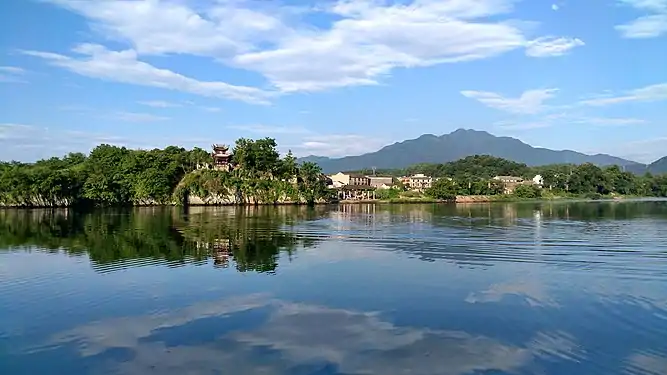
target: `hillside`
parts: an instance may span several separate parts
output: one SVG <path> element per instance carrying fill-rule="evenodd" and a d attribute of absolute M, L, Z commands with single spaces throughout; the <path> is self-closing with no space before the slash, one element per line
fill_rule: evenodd
<path fill-rule="evenodd" d="M 648 171 L 654 174 L 662 174 L 667 173 L 667 156 L 666 156 L 652 163 L 648 166 Z"/>
<path fill-rule="evenodd" d="M 601 166 L 614 164 L 642 169 L 645 165 L 609 155 L 603 154 L 590 155 L 568 150 L 559 151 L 533 147 L 517 139 L 509 137 L 498 137 L 484 131 L 459 129 L 451 133 L 440 136 L 427 134 L 414 139 L 396 143 L 384 147 L 378 151 L 357 156 L 351 156 L 340 158 L 330 158 L 311 156 L 300 159 L 299 162 L 310 161 L 318 163 L 326 174 L 338 171 L 359 170 L 375 167 L 380 169 L 389 168 L 402 168 L 419 163 L 441 163 L 458 160 L 473 155 L 489 155 L 517 162 L 525 163 L 530 166 L 567 163 L 581 164 L 588 162 Z"/>

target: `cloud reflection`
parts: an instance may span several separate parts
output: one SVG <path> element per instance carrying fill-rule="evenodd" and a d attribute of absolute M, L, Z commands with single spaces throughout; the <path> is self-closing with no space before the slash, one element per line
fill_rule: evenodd
<path fill-rule="evenodd" d="M 543 285 L 539 282 L 534 280 L 530 281 L 527 280 L 523 281 L 515 281 L 504 283 L 493 284 L 487 290 L 480 292 L 472 293 L 466 298 L 466 302 L 471 303 L 480 303 L 499 302 L 503 300 L 506 296 L 513 295 L 517 296 L 525 300 L 530 306 L 537 307 L 560 307 L 556 301 L 547 295 Z"/>
<path fill-rule="evenodd" d="M 276 300 L 264 295 L 252 295 L 214 302 L 197 304 L 178 311 L 133 317 L 114 318 L 90 323 L 56 335 L 43 350 L 75 344 L 81 357 L 99 356 L 99 364 L 104 372 L 128 374 L 143 374 L 149 371 L 164 374 L 200 374 L 218 371 L 231 374 L 293 374 L 297 373 L 366 374 L 396 374 L 431 375 L 437 368 L 438 374 L 453 375 L 487 371 L 515 372 L 532 365 L 535 360 L 547 358 L 575 361 L 581 360 L 574 338 L 563 332 L 539 332 L 524 345 L 504 343 L 494 338 L 462 332 L 396 325 L 383 319 L 379 313 L 364 312 Z M 170 344 L 162 340 L 160 334 L 171 329 L 187 329 L 186 336 L 199 334 L 185 325 L 201 319 L 212 317 L 226 319 L 257 308 L 269 309 L 269 317 L 256 328 L 233 331 L 211 336 L 195 345 Z M 127 361 L 112 360 L 111 353 L 120 347 L 133 352 Z M 216 331 L 217 321 L 207 321 L 211 331 Z"/>
<path fill-rule="evenodd" d="M 630 356 L 625 370 L 625 374 L 632 375 L 662 375 L 667 374 L 667 357 L 661 356 L 657 354 L 649 352 L 639 352 Z"/>

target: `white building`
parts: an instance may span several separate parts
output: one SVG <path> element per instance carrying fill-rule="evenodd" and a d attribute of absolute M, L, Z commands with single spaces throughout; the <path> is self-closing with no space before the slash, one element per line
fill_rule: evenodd
<path fill-rule="evenodd" d="M 421 191 L 427 189 L 431 187 L 433 181 L 432 177 L 421 174 L 416 174 L 409 177 L 409 188 L 412 190 L 416 190 Z"/>
<path fill-rule="evenodd" d="M 350 175 L 340 172 L 329 176 L 327 176 L 331 179 L 332 183 L 332 187 L 337 188 L 339 188 L 346 185 L 349 185 L 350 181 Z"/>
<path fill-rule="evenodd" d="M 540 187 L 543 186 L 544 180 L 543 182 L 543 177 L 541 175 L 537 175 L 532 179 L 533 183 L 534 184 L 540 186 Z"/>

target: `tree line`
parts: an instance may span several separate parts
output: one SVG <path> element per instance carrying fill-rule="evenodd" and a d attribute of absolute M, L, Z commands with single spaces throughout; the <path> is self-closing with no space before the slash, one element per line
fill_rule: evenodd
<path fill-rule="evenodd" d="M 667 175 L 654 175 L 649 173 L 638 175 L 625 171 L 619 166 L 600 167 L 589 163 L 579 165 L 565 164 L 530 167 L 526 164 L 486 155 L 474 155 L 456 161 L 439 164 L 417 164 L 403 169 L 376 170 L 376 174 L 398 177 L 422 173 L 438 179 L 426 193 L 432 197 L 440 199 L 450 199 L 457 195 L 499 195 L 504 193 L 504 186 L 492 178 L 496 176 L 515 176 L 530 180 L 537 175 L 543 176 L 543 186 L 542 190 L 530 185 L 518 186 L 513 195 L 526 198 L 538 198 L 544 194 L 596 197 L 611 195 L 625 195 L 667 197 Z M 358 171 L 358 173 L 370 173 L 370 171 Z"/>
<path fill-rule="evenodd" d="M 311 203 L 327 195 L 327 190 L 318 166 L 312 163 L 298 164 L 290 152 L 282 158 L 277 150 L 276 141 L 270 138 L 255 140 L 240 138 L 233 149 L 235 168 L 230 172 L 197 168 L 212 161 L 211 155 L 200 147 L 189 150 L 180 147 L 170 146 L 163 149 L 136 150 L 104 144 L 96 147 L 87 155 L 80 153 L 71 153 L 61 158 L 55 157 L 33 163 L 0 162 L 0 204 L 16 206 L 64 206 L 81 205 L 112 206 L 154 204 L 170 204 L 180 202 L 186 194 L 230 193 L 240 198 L 239 204 L 249 201 L 255 195 L 261 195 L 261 199 L 252 199 L 255 203 L 269 203 L 285 195 L 303 202 Z"/>
<path fill-rule="evenodd" d="M 667 197 L 667 175 L 653 175 L 649 173 L 640 176 L 626 171 L 616 165 L 600 167 L 590 163 L 578 165 L 564 164 L 533 167 L 499 158 L 488 156 L 471 156 L 458 161 L 442 164 L 429 164 L 413 166 L 407 169 L 407 173 L 431 173 L 435 177 L 445 177 L 437 180 L 427 194 L 440 199 L 447 199 L 457 195 L 496 195 L 504 193 L 503 185 L 492 178 L 496 176 L 515 176 L 530 180 L 537 175 L 541 175 L 543 182 L 542 188 L 529 184 L 517 186 L 512 195 L 524 198 L 539 198 L 545 194 L 558 195 L 571 195 L 592 198 L 613 195 L 627 195 L 653 197 Z"/>

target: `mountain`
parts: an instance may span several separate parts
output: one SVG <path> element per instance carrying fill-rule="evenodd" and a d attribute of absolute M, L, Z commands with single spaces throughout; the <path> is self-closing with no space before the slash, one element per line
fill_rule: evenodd
<path fill-rule="evenodd" d="M 654 174 L 662 174 L 667 173 L 667 156 L 666 156 L 648 165 L 648 171 Z"/>
<path fill-rule="evenodd" d="M 456 160 L 473 155 L 489 155 L 527 164 L 531 166 L 566 163 L 580 164 L 588 162 L 601 166 L 615 164 L 629 168 L 646 169 L 645 165 L 609 155 L 603 154 L 590 155 L 568 150 L 559 151 L 533 147 L 517 139 L 509 137 L 498 137 L 484 131 L 459 129 L 451 133 L 440 136 L 429 134 L 422 135 L 418 138 L 395 143 L 384 147 L 378 151 L 356 156 L 350 156 L 339 158 L 330 158 L 315 156 L 300 158 L 300 162 L 310 161 L 319 164 L 325 173 L 368 169 L 375 167 L 379 169 L 394 168 L 402 168 L 419 163 L 443 163 Z"/>

